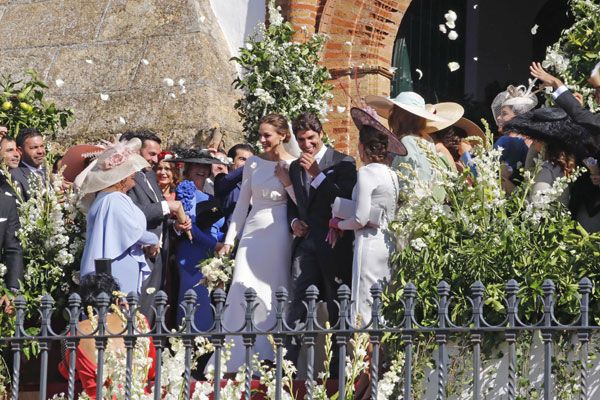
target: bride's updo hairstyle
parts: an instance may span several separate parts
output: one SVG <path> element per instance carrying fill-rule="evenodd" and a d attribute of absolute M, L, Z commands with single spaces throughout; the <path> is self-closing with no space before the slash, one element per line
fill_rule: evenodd
<path fill-rule="evenodd" d="M 273 126 L 278 134 L 284 137 L 283 142 L 286 143 L 290 141 L 291 134 L 288 121 L 283 115 L 272 113 L 274 114 L 269 114 L 261 118 L 258 125 L 267 124 Z"/>
<path fill-rule="evenodd" d="M 359 141 L 363 146 L 364 152 L 370 162 L 383 163 L 387 160 L 388 154 L 388 136 L 384 133 L 369 125 L 364 125 L 359 132 Z"/>

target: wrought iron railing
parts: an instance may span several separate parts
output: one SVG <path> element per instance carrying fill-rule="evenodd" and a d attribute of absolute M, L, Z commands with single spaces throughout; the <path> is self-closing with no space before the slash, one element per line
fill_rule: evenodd
<path fill-rule="evenodd" d="M 245 320 L 242 327 L 235 332 L 227 331 L 223 325 L 222 319 L 226 306 L 226 293 L 219 289 L 213 293 L 214 324 L 209 331 L 199 331 L 194 324 L 196 294 L 191 290 L 187 292 L 181 306 L 186 310 L 182 328 L 176 331 L 168 330 L 165 321 L 168 299 L 164 292 L 158 292 L 155 297 L 155 321 L 150 332 L 144 333 L 137 331 L 135 321 L 138 298 L 134 293 L 127 297 L 128 307 L 124 312 L 127 319 L 126 328 L 121 332 L 109 332 L 105 322 L 109 308 L 109 296 L 103 293 L 97 297 L 95 308 L 99 324 L 93 334 L 85 335 L 77 329 L 82 312 L 81 299 L 76 293 L 69 296 L 67 309 L 68 323 L 64 331 L 54 332 L 51 325 L 54 300 L 46 295 L 41 299 L 39 309 L 41 320 L 39 336 L 28 336 L 24 328 L 26 304 L 24 296 L 17 296 L 14 300 L 16 315 L 16 333 L 11 337 L 0 337 L 0 345 L 8 343 L 13 354 L 11 399 L 19 399 L 22 348 L 26 341 L 37 341 L 40 347 L 39 399 L 46 400 L 50 342 L 63 340 L 69 352 L 67 398 L 75 398 L 75 350 L 81 339 L 94 339 L 97 352 L 97 388 L 102 387 L 105 380 L 105 355 L 109 338 L 123 337 L 127 356 L 127 379 L 123 384 L 128 397 L 131 390 L 133 352 L 136 339 L 142 337 L 152 337 L 156 348 L 156 377 L 153 383 L 155 400 L 161 399 L 161 364 L 168 337 L 180 337 L 185 347 L 184 382 L 184 399 L 190 398 L 193 340 L 199 335 L 209 339 L 215 348 L 215 376 L 221 376 L 220 361 L 227 336 L 235 335 L 243 337 L 246 359 L 244 390 L 246 400 L 251 398 L 252 363 L 253 345 L 258 336 L 270 335 L 274 339 L 276 388 L 275 399 L 282 399 L 284 390 L 282 364 L 286 339 L 288 335 L 302 336 L 302 342 L 306 349 L 306 398 L 311 399 L 316 380 L 314 370 L 316 338 L 319 334 L 334 334 L 339 359 L 338 398 L 343 400 L 346 394 L 344 365 L 349 346 L 349 338 L 358 331 L 369 334 L 370 350 L 370 397 L 377 400 L 380 375 L 380 348 L 382 338 L 387 332 L 401 336 L 404 356 L 402 391 L 404 400 L 412 399 L 414 347 L 423 335 L 434 335 L 438 354 L 435 368 L 437 399 L 445 399 L 448 374 L 448 342 L 451 336 L 459 334 L 468 338 L 472 353 L 472 399 L 482 399 L 482 341 L 485 334 L 502 334 L 508 348 L 508 371 L 506 383 L 506 399 L 516 399 L 518 386 L 517 367 L 517 336 L 524 332 L 540 332 L 543 345 L 543 399 L 553 399 L 553 339 L 557 333 L 575 334 L 580 346 L 579 399 L 591 399 L 588 386 L 590 336 L 600 328 L 590 324 L 589 306 L 592 283 L 586 277 L 579 282 L 580 312 L 576 321 L 571 324 L 562 324 L 555 316 L 556 289 L 552 281 L 546 280 L 542 286 L 543 295 L 541 299 L 540 322 L 532 324 L 523 322 L 519 316 L 519 285 L 513 279 L 506 284 L 504 301 L 506 313 L 504 321 L 498 324 L 489 323 L 483 314 L 485 286 L 479 281 L 472 285 L 469 300 L 471 304 L 470 319 L 466 324 L 457 325 L 450 319 L 451 287 L 443 281 L 437 287 L 437 324 L 433 326 L 422 326 L 415 317 L 418 300 L 416 287 L 411 282 L 403 288 L 403 298 L 398 306 L 403 310 L 403 320 L 395 326 L 389 326 L 382 318 L 382 288 L 376 285 L 371 288 L 372 312 L 370 323 L 357 328 L 350 319 L 350 288 L 342 285 L 338 291 L 339 321 L 328 329 L 317 320 L 318 290 L 312 285 L 306 292 L 307 318 L 302 327 L 295 329 L 287 325 L 285 316 L 289 293 L 282 287 L 277 291 L 275 308 L 276 322 L 270 329 L 263 331 L 257 329 L 253 321 L 258 296 L 252 287 L 245 291 Z M 221 386 L 219 380 L 215 378 L 213 395 L 215 400 L 221 399 Z M 101 390 L 96 397 L 101 399 Z"/>

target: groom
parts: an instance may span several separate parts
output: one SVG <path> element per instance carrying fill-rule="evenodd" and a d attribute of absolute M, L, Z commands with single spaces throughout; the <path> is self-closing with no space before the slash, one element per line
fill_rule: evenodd
<path fill-rule="evenodd" d="M 293 328 L 304 323 L 306 316 L 306 309 L 303 303 L 307 287 L 314 284 L 319 290 L 322 299 L 326 301 L 331 325 L 335 324 L 338 317 L 338 309 L 334 301 L 337 297 L 337 290 L 341 284 L 351 285 L 352 260 L 353 256 L 353 232 L 346 232 L 333 248 L 325 240 L 329 229 L 328 224 L 331 217 L 331 205 L 337 197 L 350 198 L 357 178 L 356 166 L 353 158 L 325 146 L 323 142 L 323 132 L 321 124 L 316 116 L 307 112 L 299 116 L 293 123 L 293 131 L 302 153 L 299 159 L 291 163 L 289 172 L 296 198 L 297 204 L 288 199 L 288 221 L 295 237 L 293 245 L 291 300 L 286 319 L 289 326 Z M 287 356 L 292 362 L 297 362 L 300 344 L 297 339 L 295 345 L 290 342 L 287 346 Z"/>

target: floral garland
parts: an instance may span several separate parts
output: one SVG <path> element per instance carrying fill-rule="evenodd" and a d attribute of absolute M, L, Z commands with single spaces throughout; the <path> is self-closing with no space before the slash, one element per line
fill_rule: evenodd
<path fill-rule="evenodd" d="M 545 59 L 542 64 L 544 68 L 548 68 L 563 79 L 565 83 L 570 89 L 583 95 L 586 106 L 593 111 L 597 111 L 600 105 L 595 102 L 593 89 L 586 83 L 593 68 L 600 60 L 600 0 L 571 0 L 570 4 L 572 13 L 576 20 L 572 26 L 564 30 L 556 43 L 548 47 Z"/>
<path fill-rule="evenodd" d="M 258 143 L 258 124 L 261 117 L 270 113 L 278 113 L 292 119 L 304 111 L 325 115 L 328 108 L 327 103 L 332 97 L 330 85 L 326 83 L 331 77 L 327 69 L 319 64 L 321 53 L 327 37 L 318 33 L 306 38 L 302 44 L 294 40 L 295 30 L 289 22 L 285 22 L 273 0 L 268 1 L 269 26 L 259 25 L 258 31 L 239 51 L 239 56 L 232 58 L 243 68 L 243 75 L 234 81 L 235 87 L 243 90 L 245 96 L 234 105 L 242 118 L 246 137 L 248 143 Z"/>

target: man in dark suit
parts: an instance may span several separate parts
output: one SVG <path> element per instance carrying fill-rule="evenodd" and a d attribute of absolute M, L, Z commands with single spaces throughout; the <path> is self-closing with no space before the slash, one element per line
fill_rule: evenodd
<path fill-rule="evenodd" d="M 231 170 L 228 174 L 223 173 L 216 175 L 214 179 L 214 195 L 220 200 L 223 213 L 226 219 L 226 225 L 228 226 L 240 193 L 242 180 L 243 168 L 247 159 L 254 154 L 252 147 L 247 144 L 240 143 L 235 145 L 228 151 L 227 156 L 233 160 Z M 223 230 L 226 231 L 226 226 Z"/>
<path fill-rule="evenodd" d="M 16 236 L 16 232 L 19 230 L 20 226 L 15 198 L 7 189 L 4 176 L 0 173 L 0 214 L 0 242 L 2 246 L 0 257 L 0 261 L 3 265 L 0 266 L 0 276 L 4 281 L 4 286 L 13 292 L 17 292 L 19 288 L 19 280 L 22 280 L 24 272 L 22 250 L 21 246 Z M 8 312 L 12 306 L 9 297 L 5 295 L 0 297 L 0 312 L 4 311 Z"/>
<path fill-rule="evenodd" d="M 46 171 L 44 167 L 44 162 L 46 154 L 44 139 L 41 133 L 36 128 L 25 128 L 20 130 L 16 138 L 16 143 L 21 155 L 21 161 L 18 167 L 10 170 L 11 175 L 24 201 L 28 200 L 30 196 L 30 179 L 39 179 L 43 181 L 46 179 Z"/>
<path fill-rule="evenodd" d="M 580 95 L 572 93 L 564 84 L 561 80 L 546 72 L 540 63 L 533 62 L 530 68 L 531 75 L 541 81 L 543 85 L 552 87 L 553 91 L 552 96 L 558 106 L 565 110 L 570 117 L 576 122 L 587 127 L 596 135 L 600 135 L 600 113 L 594 113 L 583 107 Z M 588 80 L 589 84 L 595 89 L 595 100 L 600 105 L 600 61 L 591 73 L 590 77 Z"/>
<path fill-rule="evenodd" d="M 302 153 L 301 157 L 290 165 L 289 173 L 296 197 L 297 204 L 288 199 L 288 219 L 295 238 L 293 246 L 291 302 L 286 319 L 288 324 L 293 327 L 303 323 L 306 317 L 306 310 L 304 304 L 306 289 L 311 285 L 316 285 L 322 298 L 327 304 L 330 323 L 335 324 L 338 318 L 338 309 L 335 303 L 338 288 L 343 284 L 350 286 L 353 254 L 353 233 L 347 232 L 337 243 L 333 249 L 326 241 L 331 216 L 331 205 L 337 197 L 350 198 L 357 179 L 356 165 L 353 158 L 323 145 L 323 130 L 318 118 L 312 114 L 305 113 L 293 122 L 294 133 Z M 296 362 L 300 343 L 290 340 L 287 346 L 289 359 Z"/>
<path fill-rule="evenodd" d="M 140 307 L 142 311 L 149 319 L 153 318 L 151 310 L 154 300 L 154 292 L 163 289 L 166 276 L 165 271 L 167 265 L 169 245 L 168 240 L 169 226 L 169 214 L 181 206 L 179 201 L 166 201 L 157 183 L 156 172 L 151 168 L 135 173 L 134 180 L 136 184 L 128 193 L 133 202 L 140 208 L 146 217 L 147 223 L 147 230 L 156 234 L 159 238 L 159 245 L 148 249 L 146 253 L 146 260 L 151 270 L 150 276 L 143 282 L 140 297 Z M 161 151 L 161 139 L 151 131 L 141 131 L 139 132 L 128 132 L 121 136 L 121 140 L 129 140 L 137 136 L 142 142 L 142 147 L 139 154 L 153 167 L 157 164 L 159 155 Z M 184 224 L 173 222 L 174 229 L 178 232 L 191 229 L 191 220 Z"/>

